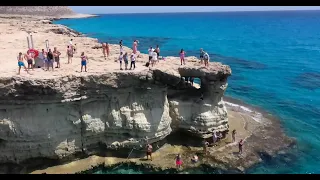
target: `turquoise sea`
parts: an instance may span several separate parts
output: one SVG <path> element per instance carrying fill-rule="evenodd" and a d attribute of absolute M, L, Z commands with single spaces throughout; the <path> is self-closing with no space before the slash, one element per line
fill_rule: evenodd
<path fill-rule="evenodd" d="M 273 114 L 279 118 L 287 134 L 297 139 L 297 147 L 287 155 L 283 155 L 273 159 L 269 159 L 248 170 L 247 173 L 320 173 L 320 136 L 319 132 L 320 124 L 320 11 L 275 11 L 273 12 L 234 12 L 212 13 L 177 13 L 155 14 L 132 14 L 102 15 L 96 18 L 59 20 L 55 22 L 72 28 L 100 41 L 112 43 L 118 43 L 121 38 L 125 45 L 131 47 L 134 38 L 139 40 L 139 51 L 146 53 L 149 46 L 160 46 L 161 54 L 165 56 L 178 56 L 179 51 L 182 47 L 189 56 L 197 56 L 201 47 L 209 53 L 212 61 L 219 61 L 231 66 L 233 74 L 229 79 L 229 86 L 225 94 L 253 105 L 258 106 Z M 113 171 L 108 170 L 99 173 L 144 173 L 132 168 L 120 168 Z M 201 173 L 209 173 L 198 169 Z"/>

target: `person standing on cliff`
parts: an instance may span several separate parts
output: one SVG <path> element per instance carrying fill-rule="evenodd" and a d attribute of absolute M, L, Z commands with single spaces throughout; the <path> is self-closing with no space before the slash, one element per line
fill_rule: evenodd
<path fill-rule="evenodd" d="M 235 128 L 232 132 L 232 142 L 234 143 L 236 140 L 236 132 Z"/>
<path fill-rule="evenodd" d="M 200 52 L 200 63 L 203 64 L 204 56 L 205 53 L 203 49 L 201 47 Z"/>
<path fill-rule="evenodd" d="M 147 161 L 149 156 L 150 156 L 150 158 L 151 162 L 152 160 L 152 152 L 153 148 L 151 144 L 147 144 L 146 149 L 147 147 L 147 153 L 146 151 L 147 157 Z"/>
<path fill-rule="evenodd" d="M 124 53 L 120 52 L 119 59 L 118 57 L 120 64 L 120 70 L 123 70 L 122 67 L 123 54 Z"/>
<path fill-rule="evenodd" d="M 81 54 L 81 58 L 80 56 L 81 60 L 81 73 L 83 69 L 83 67 L 85 67 L 85 72 L 87 72 L 87 63 L 88 57 L 86 56 L 85 55 L 83 51 Z"/>
<path fill-rule="evenodd" d="M 136 58 L 134 53 L 132 53 L 130 57 L 131 62 L 130 69 L 131 70 L 132 70 L 132 66 L 134 71 L 135 67 L 135 62 Z"/>
<path fill-rule="evenodd" d="M 157 54 L 157 58 L 159 59 L 160 54 L 160 50 L 159 45 L 157 45 L 155 51 Z"/>
<path fill-rule="evenodd" d="M 54 61 L 53 63 L 54 59 L 53 52 L 51 50 L 50 48 L 47 54 L 48 63 L 47 68 L 48 72 L 49 70 L 49 68 L 52 67 L 52 71 L 54 71 L 54 64 L 53 66 Z"/>
<path fill-rule="evenodd" d="M 183 63 L 185 65 L 186 64 L 185 61 L 185 54 L 186 54 L 184 50 L 182 48 L 180 52 L 180 54 L 179 52 L 181 62 L 181 66 Z"/>
<path fill-rule="evenodd" d="M 68 64 L 72 63 L 73 53 L 73 49 L 71 45 L 69 46 L 67 46 L 67 50 Z"/>
<path fill-rule="evenodd" d="M 151 45 L 150 48 L 148 50 L 149 59 L 149 63 L 151 63 L 152 57 L 154 50 Z"/>
<path fill-rule="evenodd" d="M 123 58 L 125 65 L 125 70 L 129 69 L 128 68 L 128 55 L 126 51 L 124 55 L 123 54 Z"/>
<path fill-rule="evenodd" d="M 28 72 L 26 73 L 30 74 L 27 68 L 24 63 L 24 60 L 21 52 L 20 52 L 17 58 L 18 62 L 18 75 L 20 75 L 21 67 L 25 67 L 23 68 Z"/>
<path fill-rule="evenodd" d="M 123 52 L 123 40 L 120 40 L 119 44 L 120 48 L 120 52 Z"/>
<path fill-rule="evenodd" d="M 108 43 L 106 41 L 106 51 L 107 57 L 109 57 L 110 51 L 110 47 Z"/>
<path fill-rule="evenodd" d="M 54 47 L 54 49 L 53 53 L 54 59 L 57 64 L 56 68 L 60 68 L 60 57 L 61 53 L 58 51 L 56 47 Z"/>
<path fill-rule="evenodd" d="M 241 139 L 238 146 L 239 146 L 239 154 L 241 155 L 243 151 L 243 143 L 244 145 L 243 139 Z"/>
<path fill-rule="evenodd" d="M 28 69 L 32 69 L 33 71 L 33 57 L 32 53 L 27 51 L 27 54 L 26 52 L 25 56 L 26 61 L 27 59 Z"/>
<path fill-rule="evenodd" d="M 134 40 L 133 45 L 133 53 L 136 54 L 137 52 L 138 41 L 136 40 Z"/>
<path fill-rule="evenodd" d="M 210 59 L 210 57 L 208 53 L 206 52 L 205 52 L 203 57 L 204 61 L 205 67 L 208 67 Z"/>
<path fill-rule="evenodd" d="M 47 66 L 46 68 L 47 64 L 47 54 L 43 48 L 42 50 L 39 54 L 39 58 L 43 61 L 43 70 L 47 70 Z"/>

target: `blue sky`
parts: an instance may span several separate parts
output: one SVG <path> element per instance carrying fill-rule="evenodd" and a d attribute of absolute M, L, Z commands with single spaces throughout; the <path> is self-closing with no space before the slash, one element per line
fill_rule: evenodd
<path fill-rule="evenodd" d="M 156 13 L 163 12 L 209 12 L 242 11 L 259 11 L 282 10 L 320 10 L 320 6 L 68 6 L 73 10 L 78 13 L 100 14 L 121 13 L 148 13 L 152 12 Z"/>

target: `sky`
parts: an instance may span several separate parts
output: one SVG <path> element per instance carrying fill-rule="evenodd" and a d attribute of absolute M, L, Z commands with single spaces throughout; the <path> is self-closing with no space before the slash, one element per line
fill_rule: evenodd
<path fill-rule="evenodd" d="M 127 13 L 145 13 L 174 12 L 215 12 L 238 11 L 263 11 L 286 10 L 320 10 L 320 6 L 68 6 L 73 10 L 78 13 L 97 14 L 104 14 Z"/>

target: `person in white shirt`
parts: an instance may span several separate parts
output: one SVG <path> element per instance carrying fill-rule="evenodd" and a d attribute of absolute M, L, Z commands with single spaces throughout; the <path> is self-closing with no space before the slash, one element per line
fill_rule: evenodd
<path fill-rule="evenodd" d="M 153 68 L 154 64 L 155 65 L 158 59 L 157 58 L 157 53 L 158 52 L 154 51 L 152 53 L 152 64 L 151 62 Z"/>
<path fill-rule="evenodd" d="M 154 50 L 151 46 L 148 50 L 149 58 L 149 64 L 152 59 L 152 55 L 154 51 Z"/>
<path fill-rule="evenodd" d="M 120 70 L 123 70 L 122 67 L 123 53 L 124 52 L 120 52 L 119 60 L 120 64 Z"/>
<path fill-rule="evenodd" d="M 72 38 L 69 42 L 69 45 L 73 46 L 73 40 Z"/>
<path fill-rule="evenodd" d="M 135 62 L 136 58 L 134 53 L 132 53 L 130 57 L 131 61 L 130 70 L 132 69 L 132 66 L 134 71 L 135 67 Z"/>
<path fill-rule="evenodd" d="M 203 57 L 204 61 L 205 67 L 208 67 L 208 63 L 210 59 L 209 54 L 206 52 L 205 52 Z"/>

